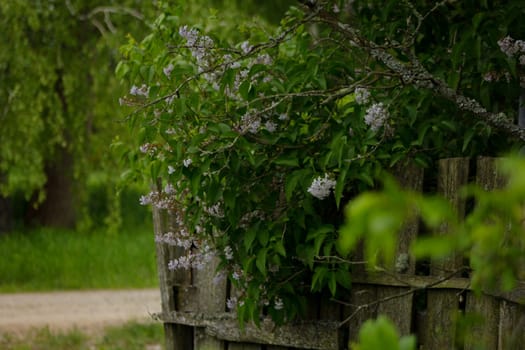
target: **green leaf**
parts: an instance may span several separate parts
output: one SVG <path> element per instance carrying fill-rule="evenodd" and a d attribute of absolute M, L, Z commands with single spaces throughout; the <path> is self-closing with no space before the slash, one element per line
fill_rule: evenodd
<path fill-rule="evenodd" d="M 312 291 L 316 291 L 321 290 L 323 285 L 324 285 L 324 281 L 328 273 L 329 272 L 327 267 L 325 266 L 319 266 L 315 268 L 312 278 L 312 282 L 311 289 Z"/>
<path fill-rule="evenodd" d="M 351 277 L 351 273 L 349 271 L 342 269 L 338 269 L 336 272 L 336 278 L 338 283 L 346 289 L 350 291 L 352 283 Z"/>
<path fill-rule="evenodd" d="M 260 229 L 257 235 L 258 241 L 260 242 L 261 246 L 265 247 L 267 246 L 270 234 L 271 233 L 267 230 L 269 229 L 261 228 L 263 229 Z"/>
<path fill-rule="evenodd" d="M 266 261 L 268 250 L 268 248 L 264 248 L 258 251 L 256 261 L 256 266 L 263 276 L 266 276 L 267 271 L 266 266 Z"/>
<path fill-rule="evenodd" d="M 376 350 L 380 349 L 399 350 L 399 336 L 393 324 L 385 316 L 381 315 L 375 320 L 369 320 L 364 323 L 359 332 L 359 350 Z"/>
<path fill-rule="evenodd" d="M 435 237 L 426 237 L 420 238 L 413 242 L 411 249 L 412 253 L 417 257 L 443 258 L 452 254 L 456 246 L 455 241 L 450 239 L 450 236 L 437 236 Z"/>
<path fill-rule="evenodd" d="M 257 229 L 253 227 L 252 227 L 248 229 L 243 236 L 245 250 L 249 252 L 255 239 L 257 234 Z"/>
<path fill-rule="evenodd" d="M 280 156 L 276 159 L 274 161 L 275 164 L 290 167 L 299 167 L 299 158 L 297 154 L 297 152 L 293 152 L 289 154 L 284 154 Z"/>
<path fill-rule="evenodd" d="M 342 198 L 344 187 L 345 189 L 345 183 L 346 177 L 348 170 L 348 165 L 346 165 L 341 171 L 337 179 L 337 180 L 334 193 L 337 208 L 339 209 L 340 205 L 340 202 Z"/>
<path fill-rule="evenodd" d="M 286 177 L 285 184 L 285 195 L 288 202 L 292 199 L 293 193 L 298 184 L 306 179 L 310 177 L 310 175 L 311 171 L 307 169 L 299 169 L 301 170 L 296 170 L 294 171 Z"/>
<path fill-rule="evenodd" d="M 335 296 L 337 289 L 337 276 L 335 272 L 334 271 L 330 271 L 328 279 L 328 286 L 332 296 Z"/>
<path fill-rule="evenodd" d="M 274 250 L 279 254 L 284 257 L 286 257 L 286 250 L 284 246 L 282 241 L 278 241 L 274 243 Z"/>

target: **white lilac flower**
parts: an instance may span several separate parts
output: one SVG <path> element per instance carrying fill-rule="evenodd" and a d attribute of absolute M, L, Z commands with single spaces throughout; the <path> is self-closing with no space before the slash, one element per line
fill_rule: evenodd
<path fill-rule="evenodd" d="M 227 299 L 227 306 L 229 310 L 232 310 L 236 308 L 238 303 L 238 301 L 236 297 L 232 297 Z"/>
<path fill-rule="evenodd" d="M 147 205 L 151 204 L 151 199 L 150 197 L 146 195 L 143 195 L 141 196 L 139 201 L 141 205 Z"/>
<path fill-rule="evenodd" d="M 237 272 L 239 271 L 235 271 L 232 273 L 232 277 L 233 279 L 238 281 L 242 277 L 241 273 Z"/>
<path fill-rule="evenodd" d="M 522 40 L 516 40 L 509 36 L 499 40 L 497 43 L 500 48 L 500 50 L 504 53 L 509 57 L 513 57 L 515 55 L 520 52 L 525 52 L 525 42 Z"/>
<path fill-rule="evenodd" d="M 163 72 L 167 78 L 170 78 L 170 76 L 174 68 L 173 64 L 170 63 L 169 65 L 163 68 Z"/>
<path fill-rule="evenodd" d="M 171 135 L 176 134 L 176 130 L 174 128 L 170 128 L 166 130 L 165 133 L 169 135 Z"/>
<path fill-rule="evenodd" d="M 153 144 L 149 143 L 145 143 L 139 147 L 139 149 L 142 153 L 147 154 L 151 156 L 155 155 L 155 154 L 157 151 L 157 146 Z"/>
<path fill-rule="evenodd" d="M 192 159 L 190 158 L 183 160 L 183 163 L 184 167 L 189 167 L 192 163 Z"/>
<path fill-rule="evenodd" d="M 170 165 L 168 167 L 168 174 L 170 175 L 172 174 L 176 171 L 174 167 Z"/>
<path fill-rule="evenodd" d="M 248 41 L 244 41 L 241 45 L 241 48 L 244 53 L 247 54 L 252 50 L 253 46 L 250 45 Z"/>
<path fill-rule="evenodd" d="M 284 308 L 284 304 L 282 299 L 278 297 L 276 297 L 274 301 L 274 309 L 276 310 L 280 310 Z"/>
<path fill-rule="evenodd" d="M 525 55 L 521 55 L 519 58 L 519 61 L 520 65 L 524 65 L 525 67 Z"/>
<path fill-rule="evenodd" d="M 279 120 L 284 121 L 288 120 L 289 118 L 288 114 L 286 113 L 281 113 L 279 116 Z"/>
<path fill-rule="evenodd" d="M 370 127 L 372 131 L 376 131 L 380 129 L 385 123 L 388 118 L 388 113 L 386 109 L 382 103 L 376 103 L 367 109 L 364 120 L 366 124 Z"/>
<path fill-rule="evenodd" d="M 241 117 L 241 121 L 240 130 L 243 132 L 257 133 L 259 130 L 261 126 L 261 118 L 257 115 L 249 114 L 251 113 L 247 112 Z"/>
<path fill-rule="evenodd" d="M 187 42 L 189 46 L 193 46 L 196 42 L 198 38 L 199 34 L 197 30 L 193 28 L 189 29 L 187 25 L 186 25 L 179 27 L 179 33 Z"/>
<path fill-rule="evenodd" d="M 226 259 L 228 260 L 232 260 L 233 258 L 233 251 L 231 247 L 230 246 L 226 246 L 224 249 L 224 254 Z"/>
<path fill-rule="evenodd" d="M 171 105 L 176 97 L 174 93 L 173 95 L 172 95 L 168 97 L 164 100 L 167 103 L 165 104 Z M 171 113 L 170 110 L 169 112 Z"/>
<path fill-rule="evenodd" d="M 269 55 L 265 53 L 258 56 L 257 57 L 254 62 L 254 64 L 269 65 L 273 64 L 273 60 L 270 55 Z"/>
<path fill-rule="evenodd" d="M 312 184 L 310 186 L 307 191 L 313 196 L 321 200 L 325 199 L 329 196 L 331 191 L 336 187 L 336 181 L 330 178 L 328 174 L 325 174 L 324 177 L 319 177 L 313 180 Z"/>
<path fill-rule="evenodd" d="M 165 193 L 169 195 L 175 193 L 175 187 L 171 184 L 169 183 L 165 186 L 164 191 Z"/>
<path fill-rule="evenodd" d="M 357 88 L 356 88 L 354 92 L 355 96 L 355 102 L 360 105 L 363 105 L 369 102 L 370 98 L 370 92 L 368 89 L 359 87 Z"/>
<path fill-rule="evenodd" d="M 220 203 L 217 203 L 210 207 L 204 207 L 204 211 L 210 215 L 214 217 L 220 218 L 224 217 L 224 212 L 222 208 Z"/>
<path fill-rule="evenodd" d="M 268 75 L 264 77 L 262 81 L 264 83 L 268 83 L 272 81 L 273 79 L 274 78 L 270 75 Z M 261 95 L 264 96 L 264 94 Z"/>
<path fill-rule="evenodd" d="M 147 97 L 149 96 L 149 92 L 150 88 L 147 85 L 143 84 L 140 88 L 134 85 L 132 86 L 130 90 L 130 94 L 136 96 L 143 95 L 141 96 Z"/>
<path fill-rule="evenodd" d="M 277 128 L 277 124 L 271 121 L 266 121 L 265 126 L 266 130 L 271 133 L 275 132 Z"/>

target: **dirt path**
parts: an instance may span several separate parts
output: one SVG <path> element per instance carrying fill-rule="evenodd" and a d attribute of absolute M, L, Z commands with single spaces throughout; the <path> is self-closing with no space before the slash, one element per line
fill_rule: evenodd
<path fill-rule="evenodd" d="M 160 292 L 156 289 L 146 289 L 148 290 L 86 291 L 77 291 L 38 293 L 0 294 L 0 334 L 5 332 L 20 333 L 33 328 L 40 328 L 48 326 L 52 330 L 66 330 L 76 328 L 87 333 L 94 333 L 110 325 L 117 325 L 132 320 L 146 321 L 151 320 L 150 314 L 160 312 Z"/>

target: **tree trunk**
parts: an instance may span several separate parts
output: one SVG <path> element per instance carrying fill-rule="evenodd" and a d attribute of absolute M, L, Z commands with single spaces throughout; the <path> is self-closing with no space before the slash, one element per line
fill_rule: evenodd
<path fill-rule="evenodd" d="M 13 216 L 11 202 L 10 198 L 6 197 L 0 196 L 0 235 L 7 233 L 13 229 Z"/>
<path fill-rule="evenodd" d="M 47 178 L 46 184 L 44 188 L 46 195 L 44 202 L 31 209 L 29 215 L 31 224 L 58 228 L 75 228 L 77 215 L 74 186 L 73 169 L 73 157 L 67 149 L 61 149 L 57 151 L 56 158 L 48 163 L 45 170 Z"/>

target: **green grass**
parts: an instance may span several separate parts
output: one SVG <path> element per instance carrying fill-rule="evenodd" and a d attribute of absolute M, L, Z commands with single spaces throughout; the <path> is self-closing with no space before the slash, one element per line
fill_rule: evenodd
<path fill-rule="evenodd" d="M 102 335 L 89 336 L 78 330 L 73 330 L 66 332 L 52 332 L 47 328 L 32 331 L 23 335 L 8 334 L 0 335 L 0 348 L 7 350 L 68 350 L 72 349 L 79 350 L 134 350 L 157 349 L 164 349 L 164 342 L 162 325 L 159 323 L 143 323 L 131 322 L 121 326 L 107 328 Z"/>
<path fill-rule="evenodd" d="M 154 237 L 151 228 L 130 230 L 117 234 L 108 234 L 104 232 L 78 233 L 72 231 L 44 229 L 24 233 L 18 232 L 0 236 L 0 292 L 44 291 L 49 290 L 142 288 L 158 287 L 158 283 L 156 270 Z"/>

